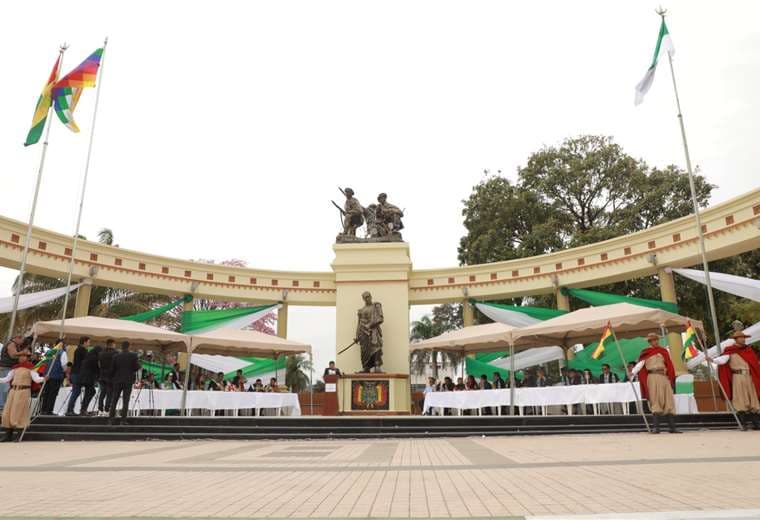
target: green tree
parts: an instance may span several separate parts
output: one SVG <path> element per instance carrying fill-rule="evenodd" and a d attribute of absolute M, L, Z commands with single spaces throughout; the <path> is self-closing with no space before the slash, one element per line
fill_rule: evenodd
<path fill-rule="evenodd" d="M 691 214 L 693 210 L 688 178 L 684 171 L 672 165 L 661 168 L 651 167 L 642 160 L 631 157 L 610 137 L 585 135 L 565 140 L 557 146 L 547 146 L 531 155 L 524 166 L 518 168 L 518 180 L 513 183 L 501 176 L 488 176 L 475 186 L 464 204 L 463 212 L 466 235 L 461 238 L 458 253 L 460 264 L 466 265 L 522 258 L 591 243 L 638 231 Z M 678 295 L 681 312 L 709 324 L 706 293 L 702 285 L 678 278 Z M 650 276 L 594 288 L 598 290 L 645 298 L 660 299 L 657 276 Z M 732 319 L 739 319 L 751 324 L 755 314 L 754 306 L 741 303 L 736 297 L 715 291 L 720 322 L 727 330 Z M 760 253 L 756 251 L 711 263 L 711 270 L 757 278 L 760 273 Z M 705 207 L 714 187 L 697 173 L 695 181 L 699 206 Z M 553 296 L 539 296 L 528 299 L 535 305 L 554 306 Z M 573 301 L 573 308 L 583 307 L 580 302 Z"/>
<path fill-rule="evenodd" d="M 285 384 L 291 390 L 289 391 L 298 393 L 307 390 L 309 386 L 310 379 L 306 372 L 311 371 L 312 367 L 311 363 L 304 355 L 287 356 Z"/>

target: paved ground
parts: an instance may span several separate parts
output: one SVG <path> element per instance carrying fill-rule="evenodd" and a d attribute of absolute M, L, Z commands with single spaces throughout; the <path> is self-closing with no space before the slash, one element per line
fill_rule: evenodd
<path fill-rule="evenodd" d="M 704 432 L 679 435 L 614 434 L 534 437 L 390 440 L 280 441 L 91 442 L 0 444 L 0 518 L 60 517 L 225 518 L 255 517 L 296 518 L 397 517 L 405 518 L 540 517 L 565 518 L 574 515 L 606 514 L 597 518 L 760 518 L 760 432 Z M 678 513 L 654 515 L 654 511 Z"/>

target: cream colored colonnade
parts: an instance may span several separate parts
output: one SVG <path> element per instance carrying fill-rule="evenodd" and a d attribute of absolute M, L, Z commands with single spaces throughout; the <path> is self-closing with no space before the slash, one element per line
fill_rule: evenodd
<path fill-rule="evenodd" d="M 365 244 L 334 247 L 336 258 L 332 271 L 295 272 L 233 267 L 192 262 L 84 241 L 79 241 L 74 268 L 74 280 L 84 280 L 92 285 L 126 288 L 136 291 L 173 295 L 191 294 L 195 297 L 255 303 L 285 302 L 297 306 L 338 306 L 338 338 L 346 338 L 355 324 L 355 312 L 363 302 L 354 300 L 361 290 L 375 290 L 386 295 L 407 293 L 396 306 L 461 302 L 469 298 L 484 300 L 543 294 L 556 294 L 558 308 L 568 308 L 569 302 L 557 292 L 561 286 L 585 288 L 659 273 L 663 300 L 676 301 L 675 284 L 664 268 L 692 266 L 700 262 L 693 217 L 685 217 L 640 232 L 593 244 L 545 255 L 504 262 L 451 268 L 418 270 L 413 269 L 407 244 Z M 760 189 L 756 189 L 705 210 L 702 214 L 708 259 L 715 260 L 760 248 Z M 27 267 L 30 273 L 65 278 L 71 254 L 72 238 L 43 228 L 34 228 Z M 26 225 L 22 222 L 0 216 L 0 265 L 17 269 L 20 264 Z M 397 370 L 408 369 L 407 344 L 397 344 L 395 338 L 391 344 L 386 342 L 386 361 Z M 399 319 L 394 311 L 393 338 L 408 337 L 408 319 Z M 76 307 L 78 315 L 86 312 L 90 286 L 79 290 Z M 278 332 L 286 336 L 288 310 L 285 306 Z M 465 305 L 465 324 L 472 324 L 472 310 Z M 390 310 L 395 302 L 387 300 L 381 302 Z M 360 367 L 343 365 L 344 370 L 355 370 Z M 351 294 L 348 299 L 338 294 Z"/>

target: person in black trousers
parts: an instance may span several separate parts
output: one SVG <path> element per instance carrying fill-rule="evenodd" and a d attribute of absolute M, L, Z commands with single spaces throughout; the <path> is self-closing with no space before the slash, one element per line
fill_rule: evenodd
<path fill-rule="evenodd" d="M 132 388 L 135 382 L 137 372 L 140 368 L 140 364 L 136 353 L 129 352 L 129 341 L 124 341 L 121 345 L 121 352 L 115 355 L 111 366 L 110 375 L 113 391 L 109 413 L 110 418 L 109 423 L 114 425 L 114 419 L 119 398 L 121 397 L 122 401 L 122 406 L 121 419 L 125 424 Z"/>
<path fill-rule="evenodd" d="M 82 336 L 74 353 L 72 366 L 70 374 L 70 380 L 72 385 L 72 389 L 69 398 L 66 415 L 75 415 L 74 410 L 74 406 L 82 391 L 82 386 L 79 381 L 79 373 L 86 354 L 87 354 L 87 348 L 90 343 L 90 338 L 86 336 Z"/>
<path fill-rule="evenodd" d="M 55 354 L 44 374 L 48 376 L 48 381 L 46 382 L 42 391 L 42 398 L 41 415 L 53 415 L 55 403 L 65 376 L 65 368 L 68 362 L 66 351 L 63 345 L 63 340 L 59 340 Z"/>
<path fill-rule="evenodd" d="M 99 373 L 99 355 L 102 350 L 102 346 L 96 346 L 86 354 L 80 368 L 79 377 L 80 386 L 84 389 L 84 394 L 80 411 L 80 416 L 87 416 L 89 406 L 95 394 L 95 384 L 98 379 Z"/>
<path fill-rule="evenodd" d="M 110 373 L 114 357 L 116 355 L 115 348 L 115 343 L 113 339 L 107 340 L 105 349 L 100 353 L 98 358 L 100 371 L 98 405 L 98 412 L 108 412 L 110 409 L 110 405 L 112 390 L 112 386 L 110 377 Z"/>

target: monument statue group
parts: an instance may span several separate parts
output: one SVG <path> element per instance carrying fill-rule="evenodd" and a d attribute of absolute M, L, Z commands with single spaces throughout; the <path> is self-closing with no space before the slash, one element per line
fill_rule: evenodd
<path fill-rule="evenodd" d="M 350 188 L 340 189 L 346 199 L 342 208 L 334 202 L 333 203 L 341 213 L 343 230 L 336 237 L 336 243 L 377 242 L 402 242 L 402 237 L 400 231 L 404 228 L 402 220 L 404 214 L 401 209 L 387 201 L 387 194 L 381 192 L 377 198 L 377 203 L 364 207 L 355 196 L 354 191 Z M 366 233 L 364 238 L 357 236 L 357 230 L 366 223 Z"/>

